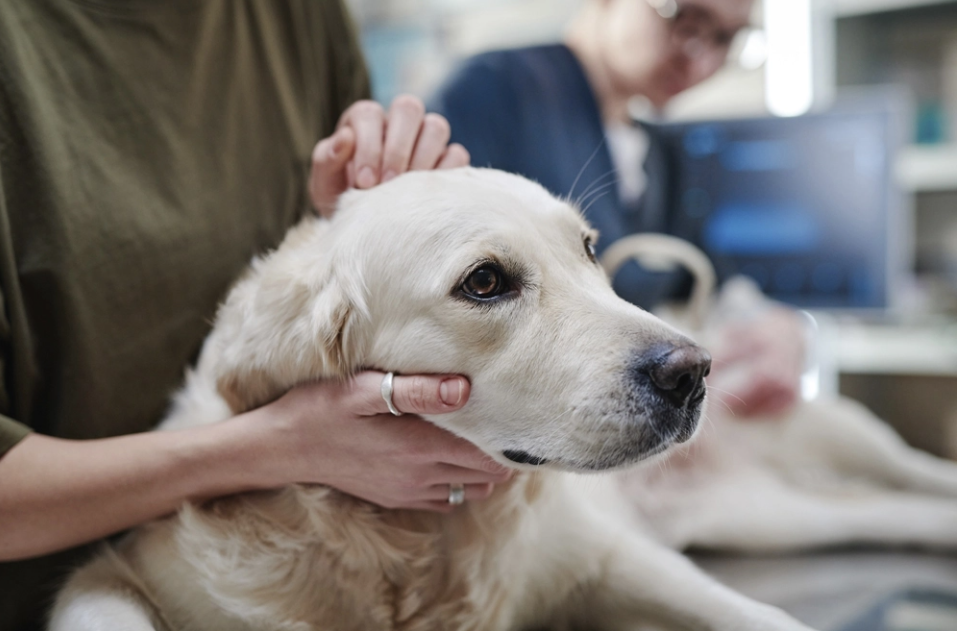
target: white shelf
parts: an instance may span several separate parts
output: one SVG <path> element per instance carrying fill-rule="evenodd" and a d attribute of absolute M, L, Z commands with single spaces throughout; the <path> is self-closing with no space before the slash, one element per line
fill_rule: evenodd
<path fill-rule="evenodd" d="M 833 11 L 837 17 L 855 16 L 896 10 L 917 8 L 934 5 L 945 4 L 954 0 L 831 0 Z"/>
<path fill-rule="evenodd" d="M 929 191 L 957 191 L 957 143 L 945 145 L 914 145 L 906 148 L 902 151 L 897 164 L 897 171 L 898 181 L 905 190 L 916 192 Z"/>
<path fill-rule="evenodd" d="M 837 352 L 836 362 L 838 370 L 843 373 L 917 375 L 957 377 L 957 324 L 920 328 L 869 325 L 839 325 L 836 348 Z"/>

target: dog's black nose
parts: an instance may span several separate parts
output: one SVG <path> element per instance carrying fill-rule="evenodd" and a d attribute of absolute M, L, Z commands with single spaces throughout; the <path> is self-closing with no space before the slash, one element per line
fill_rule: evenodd
<path fill-rule="evenodd" d="M 704 392 L 703 379 L 710 373 L 711 356 L 705 349 L 693 344 L 689 344 L 668 350 L 657 357 L 648 368 L 648 374 L 657 390 L 676 407 L 685 407 L 689 401 L 698 397 Z"/>

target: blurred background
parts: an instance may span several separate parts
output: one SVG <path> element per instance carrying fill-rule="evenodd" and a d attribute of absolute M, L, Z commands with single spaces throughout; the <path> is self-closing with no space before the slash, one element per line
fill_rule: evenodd
<path fill-rule="evenodd" d="M 957 458 L 957 0 L 757 0 L 749 28 L 738 34 L 727 63 L 715 77 L 675 98 L 654 121 L 654 134 L 671 153 L 666 200 L 684 213 L 673 230 L 709 252 L 722 279 L 739 272 L 750 276 L 771 296 L 811 312 L 820 326 L 806 396 L 842 393 L 863 401 L 913 444 L 938 455 Z M 359 26 L 377 100 L 387 104 L 395 94 L 407 92 L 427 98 L 459 61 L 482 51 L 561 41 L 566 22 L 581 7 L 581 0 L 349 0 Z M 895 585 L 944 585 L 957 594 L 957 563 L 930 563 L 905 554 L 893 558 L 851 553 L 808 561 L 788 561 L 786 568 L 748 560 L 714 563 L 710 569 L 752 594 L 784 606 L 823 628 L 834 629 Z M 957 629 L 957 617 L 944 617 L 899 629 Z M 871 612 L 871 623 L 861 618 L 852 629 L 884 629 Z M 767 164 L 787 164 L 785 177 Z M 639 102 L 634 109 L 638 117 L 648 110 Z"/>

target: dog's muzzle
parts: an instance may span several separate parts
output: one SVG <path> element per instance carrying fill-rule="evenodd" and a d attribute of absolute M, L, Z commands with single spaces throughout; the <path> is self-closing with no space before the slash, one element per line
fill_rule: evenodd
<path fill-rule="evenodd" d="M 501 452 L 505 458 L 520 465 L 539 466 L 547 464 L 577 470 L 599 471 L 629 465 L 663 451 L 671 445 L 689 440 L 697 428 L 706 391 L 705 378 L 710 373 L 711 357 L 707 351 L 688 340 L 682 340 L 675 344 L 662 344 L 650 349 L 646 347 L 635 354 L 625 370 L 617 392 L 622 398 L 609 397 L 611 405 L 599 413 L 597 425 L 614 429 L 594 434 L 595 448 L 588 454 L 564 453 L 560 447 L 543 456 L 519 449 L 507 449 Z"/>
<path fill-rule="evenodd" d="M 710 374 L 711 356 L 705 349 L 692 343 L 659 348 L 638 358 L 631 371 L 632 385 L 645 414 L 655 428 L 655 434 L 665 442 L 684 442 L 692 437 L 697 426 L 703 401 L 706 395 L 705 377 Z"/>

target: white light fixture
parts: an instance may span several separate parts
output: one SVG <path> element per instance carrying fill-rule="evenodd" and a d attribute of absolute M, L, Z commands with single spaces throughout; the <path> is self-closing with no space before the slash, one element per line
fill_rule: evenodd
<path fill-rule="evenodd" d="M 779 116 L 797 116 L 805 113 L 811 108 L 814 99 L 812 70 L 813 62 L 812 39 L 812 0 L 764 0 L 765 31 L 767 44 L 766 81 L 766 103 L 770 112 Z"/>

